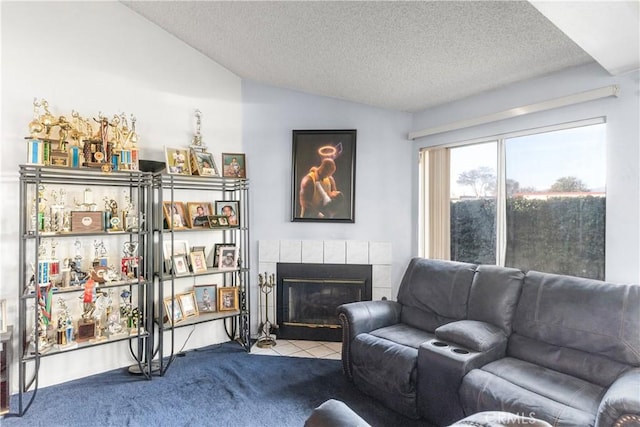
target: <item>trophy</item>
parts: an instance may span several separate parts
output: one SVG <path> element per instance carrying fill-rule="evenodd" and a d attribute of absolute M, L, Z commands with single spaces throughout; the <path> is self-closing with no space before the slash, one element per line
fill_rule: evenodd
<path fill-rule="evenodd" d="M 138 249 L 138 241 L 127 241 L 123 243 L 123 251 L 124 255 L 121 261 L 121 272 L 126 276 L 131 279 L 135 278 L 138 274 L 139 258 L 136 254 Z"/>

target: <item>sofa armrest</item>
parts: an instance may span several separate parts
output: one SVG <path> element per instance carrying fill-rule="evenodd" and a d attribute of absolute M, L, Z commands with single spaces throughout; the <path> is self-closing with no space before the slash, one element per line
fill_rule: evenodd
<path fill-rule="evenodd" d="M 439 339 L 453 343 L 474 351 L 483 352 L 507 342 L 507 337 L 501 329 L 491 324 L 485 322 L 470 320 L 462 320 L 460 321 L 452 322 L 439 327 L 435 331 L 435 336 Z"/>
<path fill-rule="evenodd" d="M 400 322 L 401 305 L 394 301 L 383 300 L 379 301 L 364 301 L 345 304 L 341 305 L 337 308 L 338 316 L 342 325 L 342 361 L 344 373 L 351 379 L 352 377 L 351 369 L 350 348 L 351 343 L 356 336 L 362 333 L 367 333 L 380 328 L 393 325 Z"/>
<path fill-rule="evenodd" d="M 596 422 L 596 427 L 612 427 L 610 426 L 622 427 L 626 425 L 633 426 L 640 424 L 640 368 L 636 368 L 625 372 L 613 382 L 605 394 L 599 406 Z"/>

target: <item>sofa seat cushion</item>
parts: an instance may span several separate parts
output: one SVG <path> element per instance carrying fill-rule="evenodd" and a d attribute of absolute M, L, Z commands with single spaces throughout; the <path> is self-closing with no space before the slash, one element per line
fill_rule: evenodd
<path fill-rule="evenodd" d="M 416 370 L 418 349 L 369 334 L 359 334 L 352 343 L 352 357 L 353 379 L 356 386 L 365 393 L 381 401 L 388 407 L 411 418 L 418 418 L 416 396 Z"/>
<path fill-rule="evenodd" d="M 371 335 L 391 341 L 406 346 L 416 349 L 420 348 L 420 345 L 434 338 L 434 334 L 418 329 L 402 323 L 397 323 L 397 324 L 375 330 L 370 333 Z"/>
<path fill-rule="evenodd" d="M 521 360 L 507 357 L 471 371 L 464 378 L 459 392 L 465 413 L 472 413 L 490 410 L 499 410 L 522 414 L 542 419 L 554 425 L 585 427 L 594 425 L 599 403 L 605 391 L 602 387 L 574 377 Z"/>

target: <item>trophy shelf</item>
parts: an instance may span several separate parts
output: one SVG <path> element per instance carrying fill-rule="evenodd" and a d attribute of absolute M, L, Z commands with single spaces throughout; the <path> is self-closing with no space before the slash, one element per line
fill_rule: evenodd
<path fill-rule="evenodd" d="M 229 318 L 235 317 L 241 314 L 241 310 L 234 310 L 232 311 L 219 312 L 211 313 L 199 313 L 198 315 L 189 317 L 180 321 L 173 325 L 169 322 L 164 322 L 163 327 L 165 331 L 191 325 Z"/>
<path fill-rule="evenodd" d="M 145 286 L 151 284 L 145 279 L 141 278 L 128 281 L 115 281 L 100 283 L 96 284 L 97 291 L 102 289 L 115 288 L 126 286 Z M 53 295 L 66 294 L 76 292 L 84 292 L 84 285 L 72 285 L 67 287 L 52 287 Z M 29 299 L 37 297 L 35 290 L 26 290 L 20 299 Z"/>

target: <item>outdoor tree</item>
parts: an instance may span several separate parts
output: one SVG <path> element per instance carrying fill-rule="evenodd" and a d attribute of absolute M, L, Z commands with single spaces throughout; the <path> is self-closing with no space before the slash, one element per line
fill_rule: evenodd
<path fill-rule="evenodd" d="M 555 183 L 551 186 L 550 191 L 553 192 L 584 192 L 589 191 L 589 189 L 584 182 L 577 178 L 572 176 L 568 176 L 566 177 L 562 177 L 557 179 Z"/>
<path fill-rule="evenodd" d="M 484 197 L 488 195 L 495 190 L 496 182 L 496 176 L 494 170 L 485 166 L 481 167 L 461 173 L 456 181 L 458 184 L 471 187 L 474 193 L 477 198 Z"/>

